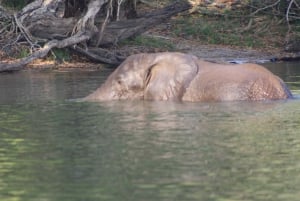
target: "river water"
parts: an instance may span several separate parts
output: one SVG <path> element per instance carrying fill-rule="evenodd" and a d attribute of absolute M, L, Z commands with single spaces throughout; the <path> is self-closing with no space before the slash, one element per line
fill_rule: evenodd
<path fill-rule="evenodd" d="M 126 101 L 119 101 L 103 103 L 90 103 L 74 101 L 74 99 L 85 96 L 99 86 L 110 72 L 106 71 L 86 72 L 57 72 L 25 71 L 0 75 L 0 200 L 7 201 L 100 201 L 203 201 L 236 201 L 240 200 L 255 201 L 298 201 L 300 196 L 300 63 L 280 63 L 265 65 L 285 80 L 296 96 L 296 100 L 259 102 L 189 103 Z"/>

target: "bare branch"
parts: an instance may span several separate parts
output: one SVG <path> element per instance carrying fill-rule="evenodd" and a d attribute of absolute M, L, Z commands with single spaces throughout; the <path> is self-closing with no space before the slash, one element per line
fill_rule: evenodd
<path fill-rule="evenodd" d="M 99 11 L 101 9 L 102 5 L 108 2 L 108 0 L 93 0 L 89 2 L 88 6 L 88 10 L 83 18 L 80 19 L 77 23 L 73 30 L 73 34 L 77 32 L 86 30 L 87 29 L 91 30 L 94 32 L 98 31 L 97 30 L 96 26 L 94 24 L 94 20 L 96 15 Z"/>
<path fill-rule="evenodd" d="M 108 22 L 109 18 L 109 17 L 112 13 L 112 8 L 113 10 L 112 4 L 112 0 L 110 0 L 109 7 L 107 9 L 106 17 L 103 23 L 102 24 L 101 28 L 99 32 L 97 41 L 96 46 L 97 47 L 99 46 L 102 40 L 104 33 L 103 35 L 104 31 L 104 30 Z"/>
<path fill-rule="evenodd" d="M 119 21 L 120 19 L 120 10 L 121 4 L 122 4 L 124 0 L 117 0 L 117 12 L 116 21 Z"/>
<path fill-rule="evenodd" d="M 253 16 L 259 12 L 267 9 L 275 6 L 280 3 L 281 0 L 277 0 L 276 2 L 272 4 L 262 8 L 258 9 L 254 12 L 249 15 L 252 16 Z"/>
<path fill-rule="evenodd" d="M 16 15 L 15 13 L 14 17 L 15 23 L 16 21 L 17 26 L 20 30 L 22 34 L 23 34 L 27 41 L 27 42 L 31 44 L 31 46 L 34 46 L 34 43 L 33 45 L 34 38 L 31 34 L 27 29 L 27 28 L 23 26 L 23 25 L 19 20 Z"/>
<path fill-rule="evenodd" d="M 293 6 L 294 0 L 290 0 L 286 13 L 286 21 L 288 26 L 288 30 L 287 35 L 291 32 L 291 28 L 289 20 L 289 15 L 292 4 Z"/>
<path fill-rule="evenodd" d="M 87 40 L 91 37 L 91 33 L 87 32 L 80 32 L 76 34 L 75 35 L 61 41 L 55 40 L 50 41 L 43 46 L 43 48 L 42 48 L 37 51 L 36 51 L 29 56 L 24 58 L 19 59 L 13 62 L 0 62 L 0 72 L 9 71 L 14 71 L 19 70 L 23 68 L 28 64 L 37 59 L 45 57 L 49 52 L 51 49 L 56 48 L 62 48 L 67 47 L 72 45 L 76 45 L 76 44 Z"/>
<path fill-rule="evenodd" d="M 24 8 L 18 13 L 2 20 L 1 11 L 0 14 L 0 24 L 6 25 L 8 20 L 10 25 L 5 29 L 1 29 L 0 42 L 1 47 L 10 50 L 21 46 L 32 50 L 31 55 L 11 62 L 0 62 L 0 72 L 7 71 L 13 71 L 22 69 L 27 64 L 36 59 L 43 58 L 54 48 L 61 48 L 70 47 L 95 60 L 102 62 L 113 64 L 120 63 L 124 57 L 114 51 L 89 47 L 84 50 L 76 45 L 89 40 L 88 45 L 104 45 L 111 46 L 118 40 L 135 36 L 178 13 L 188 10 L 191 5 L 186 1 L 177 1 L 170 5 L 149 14 L 136 19 L 115 21 L 109 23 L 109 18 L 112 13 L 112 6 L 106 10 L 106 16 L 101 26 L 100 32 L 94 23 L 96 15 L 105 4 L 111 5 L 112 0 L 89 0 L 88 9 L 83 17 L 78 20 L 75 17 L 63 18 L 60 11 L 58 15 L 57 13 L 59 8 L 64 8 L 64 0 L 36 0 Z M 118 0 L 119 7 L 124 0 Z M 69 36 L 73 28 L 73 35 Z"/>
<path fill-rule="evenodd" d="M 123 61 L 125 60 L 125 57 L 118 55 L 117 54 L 107 50 L 100 48 L 89 48 L 88 50 L 81 48 L 78 46 L 73 46 L 72 49 L 86 56 L 90 59 L 97 62 L 105 63 L 113 65 L 118 65 Z"/>

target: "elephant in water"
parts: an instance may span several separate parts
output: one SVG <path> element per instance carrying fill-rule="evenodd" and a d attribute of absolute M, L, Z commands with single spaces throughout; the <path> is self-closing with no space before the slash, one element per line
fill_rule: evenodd
<path fill-rule="evenodd" d="M 111 74 L 103 85 L 99 87 L 96 91 L 84 98 L 84 100 L 98 101 L 117 100 L 161 100 L 184 101 L 199 102 L 222 101 L 230 101 L 251 100 L 255 101 L 264 100 L 274 100 L 291 98 L 292 94 L 282 80 L 260 65 L 254 64 L 217 64 L 201 60 L 192 55 L 180 53 L 167 53 L 138 54 L 130 56 Z"/>

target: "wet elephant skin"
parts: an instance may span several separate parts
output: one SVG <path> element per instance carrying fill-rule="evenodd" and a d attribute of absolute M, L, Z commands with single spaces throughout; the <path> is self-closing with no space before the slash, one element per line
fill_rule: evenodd
<path fill-rule="evenodd" d="M 253 101 L 266 100 L 274 100 L 292 98 L 292 94 L 281 79 L 262 66 L 255 64 L 220 64 L 203 61 L 192 55 L 180 53 L 166 53 L 139 54 L 128 57 L 107 79 L 96 91 L 84 98 L 84 100 L 93 101 L 126 100 L 166 100 L 181 101 L 200 102 L 223 101 L 236 101 L 249 100 Z"/>

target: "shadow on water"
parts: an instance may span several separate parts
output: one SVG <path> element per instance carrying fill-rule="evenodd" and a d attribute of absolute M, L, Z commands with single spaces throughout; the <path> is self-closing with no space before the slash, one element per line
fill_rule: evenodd
<path fill-rule="evenodd" d="M 217 201 L 232 200 L 266 200 L 275 201 L 284 200 L 295 201 L 299 199 L 300 185 L 300 135 L 300 100 L 260 102 L 189 103 L 126 101 L 99 103 L 76 102 L 65 100 L 83 97 L 104 81 L 98 79 L 102 72 L 76 73 L 48 73 L 24 72 L 12 75 L 5 75 L 0 81 L 0 200 L 31 200 L 67 201 L 126 200 L 130 201 L 151 200 L 213 200 Z M 299 83 L 299 79 L 289 77 L 300 75 L 297 70 L 297 74 L 284 73 L 283 79 Z M 287 82 L 296 93 L 299 85 Z M 25 98 L 18 93 L 26 94 Z"/>

